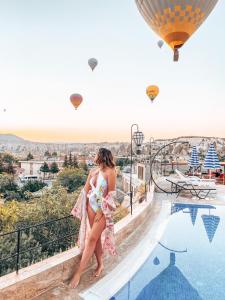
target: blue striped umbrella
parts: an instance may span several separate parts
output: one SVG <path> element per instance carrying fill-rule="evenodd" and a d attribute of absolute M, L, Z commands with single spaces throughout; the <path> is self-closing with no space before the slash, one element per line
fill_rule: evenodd
<path fill-rule="evenodd" d="M 220 217 L 219 216 L 209 215 L 202 215 L 202 218 L 207 235 L 210 243 L 211 243 L 213 239 L 218 226 L 220 221 Z"/>
<path fill-rule="evenodd" d="M 206 156 L 205 159 L 204 164 L 204 168 L 212 170 L 210 169 L 216 169 L 221 168 L 221 166 L 219 162 L 218 156 L 213 143 L 211 143 Z"/>
<path fill-rule="evenodd" d="M 196 146 L 193 146 L 190 160 L 189 161 L 189 165 L 193 168 L 195 169 L 196 168 L 200 165 L 199 163 L 199 159 L 197 150 Z"/>

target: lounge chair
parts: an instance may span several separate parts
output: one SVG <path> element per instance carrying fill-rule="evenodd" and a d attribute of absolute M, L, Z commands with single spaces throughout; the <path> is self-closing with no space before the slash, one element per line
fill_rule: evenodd
<path fill-rule="evenodd" d="M 192 184 L 202 186 L 209 186 L 213 188 L 217 187 L 216 186 L 215 183 L 215 180 L 211 179 L 202 179 L 196 176 L 187 176 L 185 175 L 180 171 L 176 169 L 175 170 L 176 174 L 178 175 L 181 182 L 189 183 Z"/>
<path fill-rule="evenodd" d="M 203 186 L 203 185 L 197 183 L 197 181 L 188 182 L 182 181 L 176 181 L 168 179 L 166 179 L 171 185 L 171 194 L 177 194 L 177 198 L 179 196 L 181 192 L 189 192 L 191 195 L 196 197 L 200 199 L 204 199 L 212 192 L 216 192 L 216 188 L 214 187 L 209 186 L 208 184 Z"/>

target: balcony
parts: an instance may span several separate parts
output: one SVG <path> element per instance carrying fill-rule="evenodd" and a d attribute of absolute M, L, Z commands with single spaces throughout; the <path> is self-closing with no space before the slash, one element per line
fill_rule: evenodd
<path fill-rule="evenodd" d="M 6 239 L 10 234 L 15 236 L 14 240 L 15 242 L 14 250 L 7 258 L 2 253 L 1 262 L 1 267 L 3 261 L 9 261 L 7 270 L 7 265 L 1 270 L 2 274 L 6 274 L 9 269 L 15 271 L 0 277 L 0 292 L 3 297 L 8 300 L 15 299 L 29 299 L 38 296 L 38 299 L 52 299 L 52 294 L 57 293 L 60 295 L 54 299 L 74 299 L 76 292 L 70 289 L 66 285 L 80 259 L 80 254 L 79 250 L 76 246 L 77 232 L 73 232 L 74 228 L 74 222 L 70 215 L 63 218 L 49 221 L 22 228 L 18 230 L 0 236 L 1 239 Z M 105 262 L 107 271 L 110 272 L 126 255 L 129 250 L 128 246 L 137 241 L 141 236 L 139 231 L 149 219 L 152 207 L 153 191 L 147 200 L 136 207 L 132 216 L 128 215 L 117 223 L 115 225 L 115 230 L 116 242 L 119 254 L 116 259 L 107 257 Z M 48 234 L 41 244 L 36 245 L 23 243 L 23 234 L 38 234 L 42 237 L 42 233 L 48 231 Z M 90 280 L 90 273 L 93 268 L 93 261 L 92 261 L 78 289 L 79 292 L 94 283 L 97 279 Z M 59 233 L 69 224 L 70 229 L 66 235 L 63 236 Z M 46 249 L 51 249 L 53 257 L 46 257 Z M 133 239 L 134 232 L 136 232 L 136 239 Z"/>

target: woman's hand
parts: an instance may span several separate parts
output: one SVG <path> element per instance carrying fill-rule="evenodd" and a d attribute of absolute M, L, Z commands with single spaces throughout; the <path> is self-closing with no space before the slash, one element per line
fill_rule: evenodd
<path fill-rule="evenodd" d="M 89 172 L 89 175 L 88 176 L 85 184 L 84 189 L 86 191 L 87 195 L 88 193 L 91 189 L 90 180 L 92 177 L 96 172 L 96 168 L 93 168 L 95 169 L 91 169 Z"/>

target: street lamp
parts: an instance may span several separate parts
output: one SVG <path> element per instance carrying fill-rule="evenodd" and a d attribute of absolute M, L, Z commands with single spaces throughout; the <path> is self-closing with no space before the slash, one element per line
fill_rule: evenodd
<path fill-rule="evenodd" d="M 137 132 L 134 132 L 133 137 L 133 139 L 137 148 L 137 149 L 136 153 L 139 154 L 141 154 L 141 146 L 143 142 L 144 138 L 144 136 L 142 132 L 138 131 L 135 131 Z"/>
<path fill-rule="evenodd" d="M 152 155 L 152 143 L 154 142 L 154 138 L 152 137 L 150 137 L 149 144 L 149 170 L 150 168 L 149 172 L 150 170 L 149 174 L 150 178 L 149 179 L 149 190 L 150 192 L 150 188 L 152 181 L 152 165 L 151 167 L 152 161 L 151 159 Z"/>
<path fill-rule="evenodd" d="M 132 146 L 132 142 L 133 140 L 137 148 L 136 154 L 140 154 L 141 152 L 141 146 L 143 142 L 144 138 L 144 134 L 141 132 L 140 132 L 137 124 L 132 124 L 131 129 L 131 147 L 130 158 L 131 156 L 130 165 L 130 198 L 131 216 L 132 214 L 132 201 L 133 197 L 132 182 L 132 159 L 133 151 Z M 136 127 L 136 130 L 133 134 L 133 127 Z"/>

